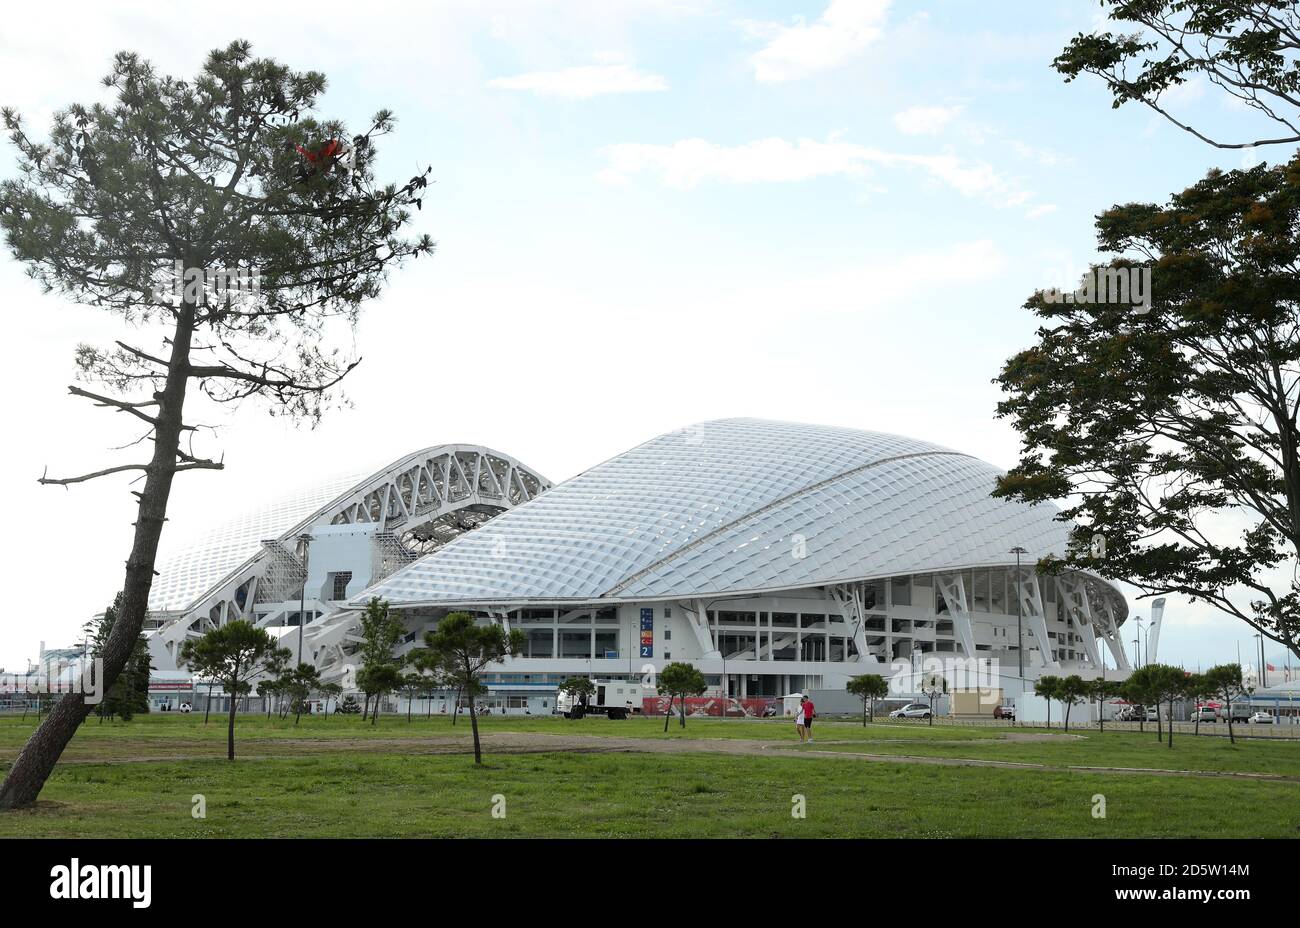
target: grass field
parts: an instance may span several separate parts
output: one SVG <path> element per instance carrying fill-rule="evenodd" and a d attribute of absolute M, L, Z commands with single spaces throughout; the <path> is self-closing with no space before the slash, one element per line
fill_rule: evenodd
<path fill-rule="evenodd" d="M 204 725 L 201 716 L 151 715 L 130 722 L 84 725 L 35 809 L 0 815 L 0 836 L 210 837 L 477 836 L 802 837 L 1300 836 L 1300 743 L 1177 737 L 1172 751 L 1147 734 L 1085 732 L 1068 739 L 1056 731 L 884 723 L 821 722 L 813 746 L 797 745 L 786 722 L 694 720 L 663 734 L 662 721 L 493 717 L 482 719 L 486 756 L 481 769 L 472 764 L 467 720 L 384 718 L 374 727 L 353 717 L 280 721 L 240 716 L 236 763 L 224 761 L 224 721 Z M 8 764 L 20 749 L 35 720 L 0 719 L 0 763 Z M 1191 775 L 1082 771 L 1080 767 L 1191 771 Z M 206 818 L 192 817 L 195 795 L 204 796 Z M 792 817 L 796 795 L 805 797 L 806 818 Z M 1096 795 L 1105 796 L 1106 818 L 1092 816 Z M 991 763 L 1038 765 L 1033 767 L 979 766 Z"/>

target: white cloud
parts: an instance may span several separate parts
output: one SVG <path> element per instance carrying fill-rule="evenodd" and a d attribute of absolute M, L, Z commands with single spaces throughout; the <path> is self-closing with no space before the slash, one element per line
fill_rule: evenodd
<path fill-rule="evenodd" d="M 936 155 L 900 154 L 832 138 L 825 142 L 807 139 L 793 141 L 772 137 L 736 146 L 722 146 L 696 137 L 665 145 L 627 143 L 608 146 L 599 151 L 608 166 L 598 176 L 606 183 L 625 183 L 634 175 L 646 173 L 656 175 L 665 186 L 687 190 L 709 181 L 737 184 L 803 181 L 820 177 L 839 176 L 862 179 L 880 168 L 916 169 L 967 197 L 981 197 L 998 206 L 1020 206 L 1033 196 L 985 162 L 970 161 L 950 152 Z"/>
<path fill-rule="evenodd" d="M 962 106 L 913 106 L 894 115 L 895 126 L 903 133 L 909 135 L 938 135 L 962 110 Z"/>
<path fill-rule="evenodd" d="M 832 0 L 820 18 L 811 24 L 799 21 L 790 26 L 768 22 L 748 22 L 744 24 L 748 32 L 767 41 L 766 46 L 751 57 L 756 79 L 761 82 L 782 82 L 801 78 L 817 72 L 837 67 L 859 53 L 881 36 L 890 0 Z"/>
<path fill-rule="evenodd" d="M 1036 219 L 1054 212 L 1058 209 L 1057 204 L 1040 204 L 1028 210 L 1026 214 L 1027 218 L 1032 219 Z"/>
<path fill-rule="evenodd" d="M 550 71 L 534 71 L 511 77 L 496 78 L 488 82 L 488 86 L 496 89 L 526 91 L 542 96 L 587 99 L 600 95 L 665 91 L 669 86 L 663 76 L 624 64 L 607 64 L 572 67 Z"/>

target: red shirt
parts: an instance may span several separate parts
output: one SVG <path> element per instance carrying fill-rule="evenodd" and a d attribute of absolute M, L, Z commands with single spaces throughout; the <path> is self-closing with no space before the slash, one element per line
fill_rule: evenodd
<path fill-rule="evenodd" d="M 814 704 L 810 699 L 804 703 L 804 719 L 810 719 L 815 717 L 814 710 Z"/>

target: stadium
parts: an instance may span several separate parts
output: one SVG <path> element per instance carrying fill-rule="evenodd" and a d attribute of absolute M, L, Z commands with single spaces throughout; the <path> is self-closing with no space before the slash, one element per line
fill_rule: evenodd
<path fill-rule="evenodd" d="M 976 660 L 1011 695 L 1045 672 L 1097 676 L 1108 648 L 1112 675 L 1129 670 L 1120 630 L 1129 612 L 1120 590 L 1089 572 L 1040 577 L 1031 565 L 1046 553 L 1065 551 L 1069 530 L 1054 508 L 992 498 L 997 468 L 963 453 L 909 438 L 859 430 L 749 419 L 704 422 L 659 436 L 556 486 L 506 453 L 471 445 L 434 446 L 410 455 L 368 477 L 321 487 L 223 527 L 163 565 L 151 599 L 150 640 L 156 668 L 176 672 L 180 642 L 239 616 L 273 632 L 331 679 L 346 682 L 358 648 L 358 613 L 373 596 L 388 600 L 410 630 L 400 648 L 411 649 L 449 611 L 466 611 L 524 634 L 524 650 L 488 674 L 489 704 L 505 711 L 548 712 L 558 683 L 575 674 L 627 680 L 672 661 L 690 661 L 704 672 L 714 693 L 742 701 L 805 690 L 842 690 L 849 677 L 864 673 L 891 675 L 936 659 Z"/>

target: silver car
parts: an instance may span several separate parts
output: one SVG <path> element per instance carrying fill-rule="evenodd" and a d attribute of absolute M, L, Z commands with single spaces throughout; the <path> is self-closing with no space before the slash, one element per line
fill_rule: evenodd
<path fill-rule="evenodd" d="M 911 703 L 890 712 L 890 717 L 895 718 L 911 718 L 928 719 L 931 713 L 930 706 L 920 703 Z"/>

